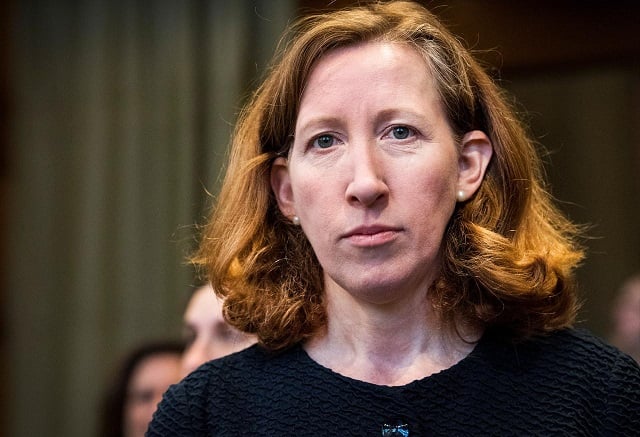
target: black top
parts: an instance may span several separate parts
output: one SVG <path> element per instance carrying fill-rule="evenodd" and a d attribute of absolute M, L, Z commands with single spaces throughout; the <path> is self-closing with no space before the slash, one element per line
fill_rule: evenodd
<path fill-rule="evenodd" d="M 640 435 L 640 367 L 629 357 L 582 330 L 566 330 L 515 345 L 495 334 L 486 333 L 471 354 L 454 366 L 436 374 L 403 386 L 381 386 L 344 377 L 314 362 L 299 345 L 275 356 L 256 346 L 230 356 L 206 363 L 166 393 L 150 426 L 147 436 L 240 436 L 249 435 L 272 436 L 464 436 L 468 435 L 531 436 L 607 436 Z"/>

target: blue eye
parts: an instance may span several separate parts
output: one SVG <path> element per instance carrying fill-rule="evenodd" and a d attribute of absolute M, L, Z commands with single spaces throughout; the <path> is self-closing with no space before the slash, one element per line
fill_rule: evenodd
<path fill-rule="evenodd" d="M 406 139 L 412 134 L 412 130 L 409 128 L 405 126 L 396 126 L 392 128 L 392 134 L 395 139 L 397 139 L 401 140 Z"/>
<path fill-rule="evenodd" d="M 313 144 L 315 146 L 319 148 L 324 149 L 330 147 L 335 144 L 335 139 L 332 135 L 324 134 L 325 135 L 321 135 L 314 139 Z"/>

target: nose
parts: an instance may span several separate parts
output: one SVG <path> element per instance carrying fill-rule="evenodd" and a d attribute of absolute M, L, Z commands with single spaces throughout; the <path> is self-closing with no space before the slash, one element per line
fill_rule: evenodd
<path fill-rule="evenodd" d="M 185 376 L 189 373 L 194 370 L 202 364 L 209 360 L 208 352 L 206 343 L 197 340 L 187 348 L 183 354 L 182 360 L 182 364 L 183 376 Z"/>
<path fill-rule="evenodd" d="M 389 189 L 384 178 L 384 166 L 380 154 L 381 152 L 375 144 L 363 143 L 359 145 L 353 145 L 350 149 L 349 157 L 351 161 L 350 165 L 352 169 L 352 178 L 347 187 L 345 194 L 348 202 L 368 207 L 373 205 L 378 201 L 388 195 Z"/>

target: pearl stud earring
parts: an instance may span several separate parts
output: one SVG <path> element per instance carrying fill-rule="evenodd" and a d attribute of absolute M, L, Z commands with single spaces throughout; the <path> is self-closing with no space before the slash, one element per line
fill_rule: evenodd
<path fill-rule="evenodd" d="M 466 200 L 466 194 L 464 190 L 458 190 L 456 194 L 456 198 L 458 202 L 462 202 Z"/>
<path fill-rule="evenodd" d="M 292 218 L 292 222 L 295 226 L 299 226 L 300 224 L 300 218 L 296 215 L 295 214 Z"/>

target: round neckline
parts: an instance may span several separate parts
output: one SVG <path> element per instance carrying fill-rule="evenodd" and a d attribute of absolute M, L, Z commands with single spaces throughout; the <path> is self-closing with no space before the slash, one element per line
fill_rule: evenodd
<path fill-rule="evenodd" d="M 482 351 L 486 342 L 487 333 L 486 330 L 468 355 L 450 367 L 440 371 L 412 381 L 403 385 L 385 385 L 377 384 L 353 378 L 337 372 L 315 361 L 307 352 L 301 342 L 296 346 L 297 350 L 297 354 L 304 363 L 317 371 L 330 377 L 352 385 L 375 390 L 398 391 L 404 390 L 416 386 L 432 383 L 439 379 L 454 373 L 462 371 L 471 364 Z"/>

